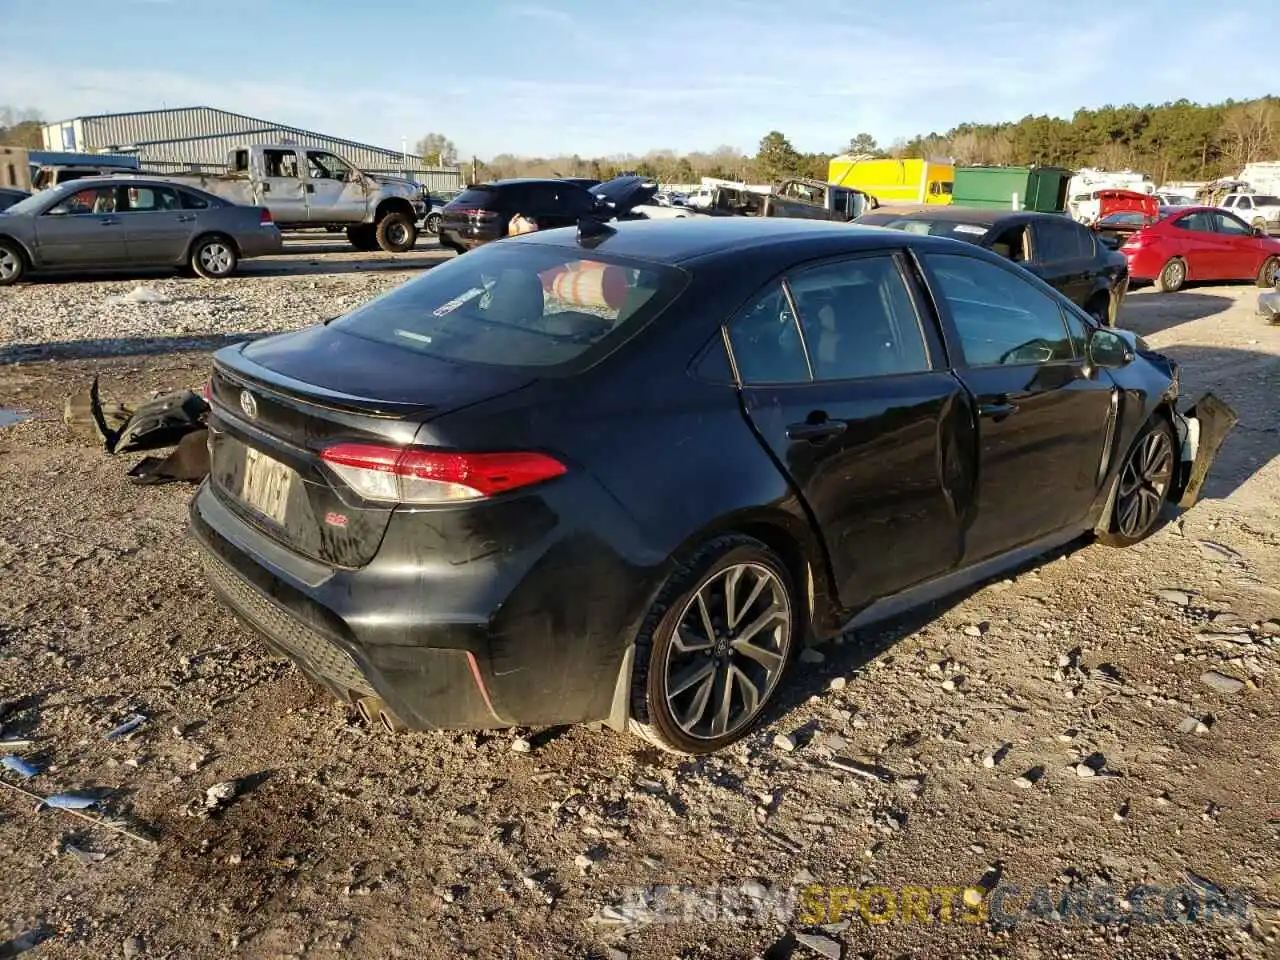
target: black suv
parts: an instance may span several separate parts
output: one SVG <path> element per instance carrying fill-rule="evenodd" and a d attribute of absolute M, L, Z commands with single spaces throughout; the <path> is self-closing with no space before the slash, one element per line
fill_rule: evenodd
<path fill-rule="evenodd" d="M 540 229 L 577 225 L 580 218 L 598 211 L 602 202 L 584 187 L 559 179 L 526 179 L 501 180 L 469 186 L 443 208 L 439 232 L 439 245 L 461 252 L 506 236 L 511 218 L 518 214 L 534 219 Z"/>

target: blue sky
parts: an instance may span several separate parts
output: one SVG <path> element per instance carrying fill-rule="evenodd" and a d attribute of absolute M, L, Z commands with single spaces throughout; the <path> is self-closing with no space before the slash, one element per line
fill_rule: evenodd
<path fill-rule="evenodd" d="M 461 4 L 408 0 L 220 0 L 212 5 L 182 0 L 0 0 L 0 103 L 37 108 L 48 118 L 204 104 L 396 149 L 430 131 L 443 132 L 465 155 L 577 153 L 588 156 L 666 148 L 684 151 L 729 144 L 750 152 L 769 129 L 781 129 L 802 151 L 839 150 L 855 133 L 867 130 L 883 142 L 968 121 L 1015 120 L 1029 113 L 1070 115 L 1078 106 L 1188 98 L 1203 103 L 1280 92 L 1273 52 L 1275 0 L 1240 0 L 1209 11 L 1188 2 L 1062 0 L 646 0 L 641 4 L 579 0 L 474 0 Z"/>

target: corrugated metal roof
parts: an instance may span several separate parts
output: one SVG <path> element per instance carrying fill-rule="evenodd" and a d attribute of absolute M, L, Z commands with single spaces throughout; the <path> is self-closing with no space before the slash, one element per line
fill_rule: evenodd
<path fill-rule="evenodd" d="M 138 156 L 145 162 L 164 161 L 208 164 L 224 162 L 228 151 L 241 144 L 289 143 L 326 150 L 335 153 L 360 169 L 399 167 L 404 165 L 405 158 L 401 153 L 349 145 L 348 141 L 280 126 L 269 126 L 215 135 L 161 140 L 133 144 Z M 414 155 L 408 155 L 409 166 L 421 167 L 421 158 Z"/>
<path fill-rule="evenodd" d="M 346 157 L 358 166 L 385 166 L 389 161 L 399 165 L 404 161 L 401 151 L 378 147 L 205 106 L 88 116 L 45 125 L 54 128 L 80 120 L 83 132 L 79 148 L 85 150 L 112 149 L 177 141 L 222 140 L 228 137 L 246 137 L 248 133 L 266 130 L 277 131 L 277 137 L 290 139 L 313 146 L 320 146 Z M 217 162 L 223 160 L 224 147 L 218 156 L 206 156 L 190 162 Z M 410 154 L 410 164 L 421 164 L 421 158 Z"/>

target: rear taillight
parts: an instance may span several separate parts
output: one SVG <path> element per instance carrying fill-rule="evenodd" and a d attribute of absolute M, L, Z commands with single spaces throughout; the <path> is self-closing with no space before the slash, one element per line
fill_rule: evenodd
<path fill-rule="evenodd" d="M 1142 247 L 1146 244 L 1148 237 L 1142 233 L 1134 233 L 1129 236 L 1121 246 L 1125 249 L 1134 249 Z"/>
<path fill-rule="evenodd" d="M 533 452 L 485 453 L 461 453 L 422 448 L 402 448 L 365 444 L 339 444 L 322 450 L 321 459 L 364 499 L 386 502 L 428 504 L 482 499 L 542 482 L 564 474 L 567 467 L 549 455 Z"/>
<path fill-rule="evenodd" d="M 266 226 L 273 225 L 273 219 L 269 210 L 263 207 L 260 211 L 260 226 Z"/>
<path fill-rule="evenodd" d="M 481 209 L 467 211 L 469 216 L 477 220 L 492 220 L 498 218 L 500 214 L 496 211 Z"/>

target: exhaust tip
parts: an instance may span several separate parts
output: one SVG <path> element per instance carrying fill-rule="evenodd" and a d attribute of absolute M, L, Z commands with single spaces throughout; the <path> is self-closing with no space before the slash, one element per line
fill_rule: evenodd
<path fill-rule="evenodd" d="M 404 723 L 392 711 L 388 709 L 384 701 L 376 697 L 365 697 L 358 700 L 355 705 L 359 716 L 370 728 L 379 726 L 390 733 L 399 733 L 407 729 Z"/>

